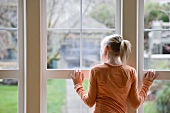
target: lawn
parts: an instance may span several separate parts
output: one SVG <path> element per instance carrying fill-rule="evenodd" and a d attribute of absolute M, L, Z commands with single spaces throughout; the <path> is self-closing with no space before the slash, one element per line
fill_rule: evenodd
<path fill-rule="evenodd" d="M 47 113 L 61 113 L 66 101 L 66 80 L 48 80 L 47 91 Z"/>
<path fill-rule="evenodd" d="M 144 105 L 144 113 L 158 113 L 156 109 L 155 104 L 152 100 L 151 102 L 145 102 Z"/>
<path fill-rule="evenodd" d="M 48 80 L 47 84 L 47 113 L 62 113 L 62 109 L 64 106 L 66 102 L 66 80 Z M 17 109 L 18 99 L 18 95 L 17 97 L 18 91 L 18 86 L 8 86 L 0 85 L 0 113 L 17 113 L 18 107 Z M 144 109 L 145 113 L 157 113 L 153 102 L 145 102 L 144 105 Z M 84 87 L 87 91 L 88 87 L 88 80 L 85 80 L 83 84 Z"/>
<path fill-rule="evenodd" d="M 61 113 L 66 101 L 66 80 L 48 80 L 47 84 L 47 113 Z M 17 113 L 18 109 L 18 105 L 17 107 L 18 101 L 18 86 L 12 86 L 4 85 L 0 85 L 0 113 Z M 87 91 L 88 85 L 88 80 L 85 80 L 84 84 L 83 85 Z"/>
<path fill-rule="evenodd" d="M 47 113 L 61 113 L 62 109 L 62 105 L 64 104 L 66 95 L 66 81 L 64 80 L 48 80 L 47 90 Z M 0 113 L 17 113 L 18 109 L 18 105 L 17 107 L 18 101 L 18 86 L 12 86 L 4 85 L 0 85 Z"/>
<path fill-rule="evenodd" d="M 83 86 L 86 91 L 88 90 L 88 83 L 89 83 L 87 79 L 85 79 L 83 83 Z"/>
<path fill-rule="evenodd" d="M 0 85 L 0 113 L 17 113 L 18 109 L 18 105 L 17 107 L 18 101 L 18 86 L 8 86 Z"/>

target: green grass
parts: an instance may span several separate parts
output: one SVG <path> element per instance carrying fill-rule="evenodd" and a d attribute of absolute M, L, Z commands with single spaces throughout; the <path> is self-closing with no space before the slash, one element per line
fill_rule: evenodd
<path fill-rule="evenodd" d="M 144 113 L 158 113 L 155 106 L 155 104 L 152 100 L 152 102 L 145 102 L 144 105 Z"/>
<path fill-rule="evenodd" d="M 62 105 L 65 104 L 66 94 L 66 81 L 64 80 L 48 80 L 47 90 L 47 113 L 61 113 L 62 111 Z M 18 86 L 12 86 L 4 85 L 0 85 L 0 113 L 18 113 Z"/>
<path fill-rule="evenodd" d="M 89 81 L 88 83 L 89 80 L 85 79 L 83 83 L 83 86 L 86 91 L 88 91 L 88 85 Z"/>
<path fill-rule="evenodd" d="M 12 86 L 0 85 L 0 113 L 17 113 L 18 111 L 18 86 Z"/>
<path fill-rule="evenodd" d="M 66 80 L 48 80 L 47 85 L 48 83 L 47 88 L 47 113 L 61 113 L 62 111 L 62 106 L 65 104 L 66 100 Z"/>
<path fill-rule="evenodd" d="M 65 105 L 66 101 L 66 80 L 48 80 L 47 84 L 47 113 L 61 113 L 62 111 L 62 107 Z M 0 85 L 0 113 L 17 113 L 18 109 L 18 95 L 17 97 L 18 91 L 18 86 L 6 86 Z M 145 102 L 144 105 L 144 113 L 158 113 L 154 104 L 154 102 Z M 88 89 L 88 80 L 85 80 L 83 84 L 84 87 L 87 92 Z"/>

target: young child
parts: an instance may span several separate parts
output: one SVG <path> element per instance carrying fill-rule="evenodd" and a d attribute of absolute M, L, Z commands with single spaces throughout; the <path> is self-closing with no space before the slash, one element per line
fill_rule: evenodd
<path fill-rule="evenodd" d="M 124 40 L 120 35 L 112 35 L 104 38 L 101 43 L 101 60 L 105 63 L 97 65 L 92 68 L 90 72 L 89 83 L 89 87 L 88 94 L 83 88 L 82 84 L 84 80 L 84 74 L 79 71 L 74 73 L 69 74 L 73 80 L 74 84 L 74 88 L 83 101 L 90 107 L 92 107 L 95 103 L 95 107 L 93 113 L 127 113 L 127 100 L 128 96 L 130 97 L 130 101 L 133 108 L 137 109 L 144 101 L 146 99 L 147 93 L 152 83 L 155 79 L 157 76 L 153 70 L 149 71 L 145 73 L 143 80 L 143 84 L 142 88 L 140 92 L 138 92 L 138 87 L 136 71 L 133 67 L 126 65 L 126 61 L 131 51 L 131 45 L 129 41 L 128 40 Z"/>

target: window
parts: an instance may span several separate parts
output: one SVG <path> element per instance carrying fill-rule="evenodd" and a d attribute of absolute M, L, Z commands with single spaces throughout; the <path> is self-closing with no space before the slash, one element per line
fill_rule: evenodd
<path fill-rule="evenodd" d="M 59 111 L 62 113 L 66 111 L 65 110 L 69 113 L 69 111 L 84 113 L 86 113 L 90 111 L 83 103 L 77 95 L 74 90 L 72 81 L 70 80 L 69 73 L 75 69 L 81 69 L 85 73 L 85 77 L 88 78 L 88 74 L 90 67 L 95 64 L 100 63 L 100 43 L 103 38 L 108 35 L 115 33 L 120 33 L 120 14 L 121 10 L 120 5 L 120 0 L 97 1 L 95 0 L 59 0 L 44 0 L 41 4 L 43 8 L 40 10 L 42 11 L 41 15 L 42 31 L 41 29 L 42 39 L 42 66 L 43 72 L 42 79 L 43 85 L 42 89 L 41 98 L 43 102 L 42 107 L 44 113 L 51 113 L 54 111 Z M 84 85 L 87 87 L 88 81 L 86 81 Z M 54 98 L 52 96 L 57 94 Z M 58 107 L 52 107 L 56 105 Z M 65 91 L 66 93 L 61 93 Z M 74 104 L 72 103 L 74 99 Z"/>
<path fill-rule="evenodd" d="M 170 12 L 169 14 L 170 8 L 170 0 L 164 1 L 148 1 L 146 0 L 144 4 L 144 69 L 150 69 L 148 68 L 163 70 L 170 70 L 169 65 L 169 57 L 170 51 L 169 47 L 170 43 L 169 41 L 170 33 L 170 21 L 169 23 L 170 16 Z"/>
<path fill-rule="evenodd" d="M 23 113 L 24 111 L 24 89 L 23 91 L 24 85 L 24 78 L 23 74 L 24 70 L 23 59 L 23 22 L 22 18 L 23 14 L 22 10 L 23 8 L 23 1 L 21 0 L 1 0 L 0 9 L 0 47 L 1 45 L 0 52 L 0 88 L 2 95 L 0 99 L 1 103 L 0 111 L 4 112 L 13 113 Z"/>
<path fill-rule="evenodd" d="M 143 70 L 143 71 L 139 73 L 143 74 L 146 70 L 150 69 L 154 69 L 159 72 L 159 77 L 153 84 L 149 93 L 146 101 L 144 104 L 144 113 L 153 113 L 166 112 L 168 113 L 170 109 L 168 104 L 163 104 L 165 103 L 169 103 L 168 99 L 165 98 L 169 98 L 169 88 L 169 82 L 170 78 L 169 73 L 170 67 L 169 69 L 170 53 L 169 49 L 170 45 L 169 43 L 170 35 L 170 12 L 169 14 L 170 8 L 170 0 L 158 1 L 160 0 L 144 0 L 139 2 L 139 19 L 138 17 L 139 23 L 138 22 L 139 26 L 139 31 L 145 31 L 142 33 L 138 33 L 140 43 L 139 41 L 138 45 L 139 43 L 139 70 Z M 140 20 L 141 16 L 144 20 Z M 139 112 L 142 113 L 142 110 Z M 142 81 L 142 77 L 140 77 L 141 79 Z"/>

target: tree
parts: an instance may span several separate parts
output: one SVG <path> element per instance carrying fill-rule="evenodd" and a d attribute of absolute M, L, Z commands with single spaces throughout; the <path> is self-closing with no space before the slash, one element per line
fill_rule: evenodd
<path fill-rule="evenodd" d="M 108 27 L 110 28 L 114 28 L 115 26 L 114 20 L 115 16 L 115 13 L 113 9 L 110 5 L 110 4 L 103 3 L 103 4 L 98 5 L 97 7 L 90 12 L 90 16 L 95 19 L 99 22 L 103 23 L 104 24 Z"/>
<path fill-rule="evenodd" d="M 162 20 L 164 22 L 169 22 L 169 16 L 167 14 L 170 10 L 170 6 L 167 4 L 161 4 L 153 2 L 147 2 L 145 3 L 144 12 L 145 12 L 144 17 L 144 24 L 145 28 L 151 28 L 151 22 L 154 20 Z"/>
<path fill-rule="evenodd" d="M 0 51 L 0 59 L 15 59 L 17 56 L 18 51 L 17 46 L 18 39 L 17 37 L 17 33 L 16 31 L 8 30 L 1 30 L 0 33 L 0 42 L 1 46 Z M 1 1 L 0 8 L 0 27 L 3 28 L 17 28 L 17 5 L 16 1 L 12 0 L 1 0 L 0 3 Z"/>
<path fill-rule="evenodd" d="M 164 88 L 159 89 L 156 95 L 156 101 L 157 109 L 159 112 L 160 113 L 170 113 L 170 90 L 169 86 L 165 85 L 167 86 L 162 87 Z"/>
<path fill-rule="evenodd" d="M 145 6 L 144 9 L 144 28 L 147 29 L 151 29 L 152 27 L 152 21 L 156 20 L 160 20 L 164 22 L 169 22 L 170 15 L 169 10 L 170 12 L 170 5 L 166 4 L 162 4 L 155 2 L 146 2 L 144 6 Z M 145 33 L 144 31 L 144 42 L 145 40 L 144 48 L 147 52 L 149 48 L 148 43 L 148 35 L 150 31 L 146 31 Z"/>
<path fill-rule="evenodd" d="M 47 3 L 48 3 L 47 14 L 47 24 L 48 28 L 80 28 L 80 1 L 74 0 L 48 0 Z M 114 14 L 112 14 L 114 11 L 112 6 L 106 5 L 107 4 L 111 4 L 109 3 L 113 1 L 111 0 L 107 0 L 103 1 L 103 0 L 96 1 L 88 0 L 84 0 L 82 6 L 82 14 L 83 20 L 86 17 L 90 17 L 94 20 L 97 21 L 102 24 L 105 25 L 112 27 L 114 26 Z M 65 43 L 66 39 L 70 38 L 70 35 L 75 34 L 69 30 L 65 31 L 64 32 L 64 33 L 52 30 L 48 30 L 47 39 L 48 44 L 47 45 L 47 52 L 48 56 L 47 64 L 47 68 L 53 68 L 52 63 L 54 61 L 59 61 L 62 55 L 61 54 L 62 44 Z M 91 13 L 94 8 L 95 10 L 97 6 L 99 9 L 97 8 L 98 12 L 100 12 L 99 10 L 104 10 L 104 12 L 98 15 L 97 16 L 101 16 L 100 17 L 98 21 L 96 16 L 94 16 L 90 16 L 90 11 Z M 103 14 L 104 16 L 104 17 L 102 16 Z"/>
<path fill-rule="evenodd" d="M 75 0 L 69 0 L 71 1 L 63 0 L 48 0 L 48 8 L 47 15 L 48 23 L 47 21 L 48 27 L 49 28 L 60 28 L 64 27 L 69 28 L 74 28 L 79 22 L 79 17 L 76 15 L 79 14 L 79 10 L 77 10 L 77 6 L 78 8 L 80 3 Z M 56 47 L 51 46 L 53 41 L 54 36 L 52 35 L 56 34 L 52 31 L 48 31 L 47 40 L 47 52 L 49 53 L 55 49 L 56 51 L 52 53 L 47 56 L 47 68 L 53 68 L 52 63 L 53 60 L 59 60 L 60 58 L 61 45 L 65 40 L 71 32 L 72 31 L 66 31 L 66 33 L 59 36 L 56 44 L 52 44 Z M 89 1 L 85 8 L 83 12 L 83 15 L 88 10 L 90 3 L 91 5 L 91 0 L 89 0 Z M 66 26 L 63 25 L 69 20 L 69 24 L 68 22 Z M 56 36 L 55 37 L 56 39 Z"/>

